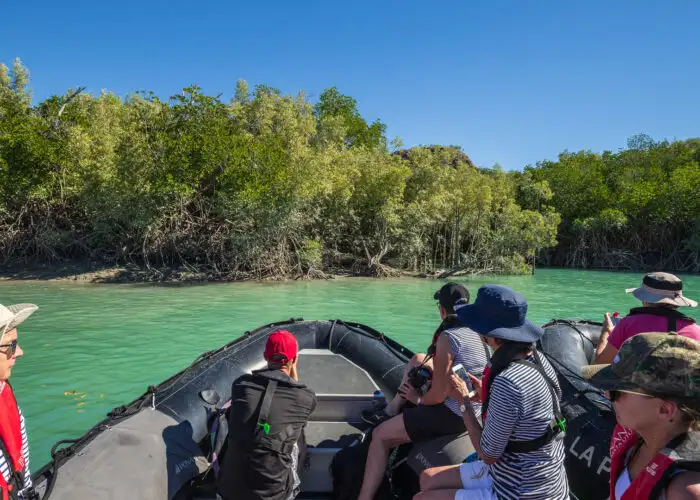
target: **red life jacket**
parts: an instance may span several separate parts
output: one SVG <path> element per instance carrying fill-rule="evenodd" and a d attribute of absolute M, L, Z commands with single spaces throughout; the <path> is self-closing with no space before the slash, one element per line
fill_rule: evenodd
<path fill-rule="evenodd" d="M 489 377 L 491 369 L 490 363 L 484 368 L 482 377 L 481 379 L 482 381 L 481 402 L 485 401 L 489 388 Z M 482 407 L 482 415 L 481 413 L 482 420 L 482 424 L 485 424 L 486 416 L 486 409 Z"/>
<path fill-rule="evenodd" d="M 625 459 L 629 450 L 639 442 L 639 437 L 635 431 L 616 425 L 610 443 L 610 456 L 611 460 L 610 473 L 610 500 L 654 499 L 665 489 L 675 472 L 686 470 L 700 470 L 700 432 L 695 431 L 679 436 L 667 444 L 646 466 L 634 480 L 620 499 L 615 498 L 615 485 L 625 467 Z"/>
<path fill-rule="evenodd" d="M 0 445 L 5 459 L 9 467 L 11 479 L 9 484 L 0 473 L 0 489 L 2 493 L 2 500 L 7 500 L 17 497 L 17 489 L 23 487 L 24 482 L 21 475 L 26 465 L 24 456 L 22 452 L 23 445 L 19 409 L 10 384 L 6 382 L 0 396 Z"/>

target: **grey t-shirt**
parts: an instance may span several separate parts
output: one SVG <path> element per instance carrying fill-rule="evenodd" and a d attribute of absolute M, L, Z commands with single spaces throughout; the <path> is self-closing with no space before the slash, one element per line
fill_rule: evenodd
<path fill-rule="evenodd" d="M 487 352 L 490 358 L 490 350 L 482 341 L 479 335 L 471 329 L 464 327 L 459 327 L 446 330 L 442 333 L 447 336 L 450 342 L 451 350 L 454 357 L 453 361 L 453 365 L 462 364 L 466 371 L 473 373 L 482 373 L 488 361 Z M 448 397 L 444 404 L 457 415 L 461 417 L 461 412 L 459 409 L 460 403 Z M 481 414 L 481 404 L 472 402 L 472 406 L 477 417 L 480 418 Z"/>

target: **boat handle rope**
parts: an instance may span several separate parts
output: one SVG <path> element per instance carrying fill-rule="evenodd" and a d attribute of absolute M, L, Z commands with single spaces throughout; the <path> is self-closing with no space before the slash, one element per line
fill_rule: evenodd
<path fill-rule="evenodd" d="M 404 353 L 396 349 L 388 343 L 386 336 L 382 332 L 377 332 L 379 336 L 372 335 L 368 332 L 362 330 L 352 325 L 346 323 L 341 320 L 335 320 L 344 326 L 349 330 L 362 335 L 369 338 L 380 341 L 398 358 L 403 361 L 404 359 L 409 358 Z"/>
<path fill-rule="evenodd" d="M 543 351 L 541 351 L 544 356 L 549 360 L 555 363 L 559 368 L 564 370 L 568 372 L 572 378 L 586 383 L 590 388 L 583 389 L 579 389 L 574 386 L 575 390 L 575 396 L 577 397 L 582 395 L 591 394 L 595 394 L 600 396 L 607 401 L 610 401 L 604 395 L 604 391 L 603 391 L 592 386 L 590 386 L 589 382 L 580 375 L 575 372 L 569 368 L 558 359 L 555 357 Z M 611 408 L 610 403 L 605 405 Z"/>

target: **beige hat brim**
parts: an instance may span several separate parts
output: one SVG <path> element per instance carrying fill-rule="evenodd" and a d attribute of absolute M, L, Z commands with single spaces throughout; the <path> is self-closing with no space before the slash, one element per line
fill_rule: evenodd
<path fill-rule="evenodd" d="M 581 371 L 582 377 L 590 382 L 594 386 L 602 390 L 630 390 L 636 387 L 631 384 L 622 380 L 614 372 L 611 364 L 595 364 L 595 365 L 582 366 Z"/>
<path fill-rule="evenodd" d="M 660 303 L 678 306 L 681 307 L 697 307 L 698 303 L 695 301 L 686 297 L 681 294 L 675 297 L 668 297 L 658 294 L 646 289 L 640 287 L 638 288 L 634 288 L 626 289 L 626 293 L 632 293 L 634 297 L 643 302 L 654 303 Z"/>
<path fill-rule="evenodd" d="M 594 365 L 583 366 L 581 369 L 581 374 L 584 379 L 588 380 L 592 379 L 595 375 L 605 368 L 610 366 L 610 364 L 596 364 Z"/>
<path fill-rule="evenodd" d="M 7 318 L 3 324 L 0 324 L 0 344 L 2 340 L 7 332 L 11 331 L 16 328 L 34 313 L 38 308 L 38 306 L 34 304 L 24 303 L 22 304 L 18 304 L 6 306 L 6 309 L 11 313 L 11 317 Z"/>

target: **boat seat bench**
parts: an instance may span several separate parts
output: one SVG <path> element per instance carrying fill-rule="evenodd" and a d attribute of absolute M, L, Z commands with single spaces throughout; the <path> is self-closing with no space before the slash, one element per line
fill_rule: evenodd
<path fill-rule="evenodd" d="M 306 427 L 305 434 L 308 449 L 307 468 L 300 474 L 302 495 L 300 498 L 315 498 L 332 492 L 332 479 L 329 469 L 331 462 L 338 451 L 359 439 L 369 427 L 360 420 L 360 411 L 373 409 L 377 398 L 374 393 L 380 389 L 367 372 L 344 357 L 327 350 L 311 349 L 300 350 L 298 368 L 300 380 L 317 394 L 317 405 Z"/>

